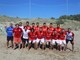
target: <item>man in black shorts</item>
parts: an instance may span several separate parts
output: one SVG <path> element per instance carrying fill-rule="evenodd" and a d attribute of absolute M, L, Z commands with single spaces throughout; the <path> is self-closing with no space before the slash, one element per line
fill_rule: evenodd
<path fill-rule="evenodd" d="M 7 36 L 7 48 L 12 47 L 13 49 L 13 31 L 12 33 L 13 29 L 13 25 L 14 24 L 10 23 L 10 26 L 6 28 Z M 11 46 L 9 46 L 9 41 L 11 41 Z"/>
<path fill-rule="evenodd" d="M 70 40 L 70 42 L 72 45 L 72 52 L 74 49 L 74 34 L 69 27 L 68 30 L 66 33 L 66 47 L 68 43 Z"/>

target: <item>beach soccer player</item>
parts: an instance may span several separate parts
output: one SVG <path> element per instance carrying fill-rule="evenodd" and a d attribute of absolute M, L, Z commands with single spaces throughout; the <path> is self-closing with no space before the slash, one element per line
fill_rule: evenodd
<path fill-rule="evenodd" d="M 23 27 L 22 22 L 19 22 L 19 29 L 20 27 L 23 31 L 24 25 Z"/>
<path fill-rule="evenodd" d="M 63 51 L 66 49 L 66 32 L 63 28 L 60 33 L 59 38 L 60 50 Z"/>
<path fill-rule="evenodd" d="M 46 45 L 49 46 L 49 49 L 51 44 L 51 39 L 52 31 L 51 33 L 49 28 L 48 28 L 46 33 L 45 36 Z"/>
<path fill-rule="evenodd" d="M 47 31 L 48 28 L 46 24 L 47 23 L 43 23 L 42 30 L 44 34 L 45 35 Z"/>
<path fill-rule="evenodd" d="M 72 45 L 72 51 L 74 51 L 74 34 L 71 30 L 69 27 L 68 30 L 66 33 L 66 47 L 69 41 Z"/>
<path fill-rule="evenodd" d="M 36 32 L 37 38 L 35 44 L 36 44 L 36 48 L 40 47 L 42 44 L 42 48 L 43 50 L 45 45 L 44 34 L 42 30 L 42 27 L 40 27 L 39 31 Z M 38 45 L 39 43 L 39 47 Z"/>
<path fill-rule="evenodd" d="M 14 49 L 16 49 L 16 43 L 19 47 L 19 50 L 22 42 L 21 38 L 22 34 L 22 30 L 23 29 L 19 28 L 19 24 L 16 24 L 14 29 L 13 29 L 14 41 Z"/>
<path fill-rule="evenodd" d="M 27 21 L 26 24 L 27 29 L 30 30 L 31 28 L 30 24 L 29 26 L 29 21 Z"/>
<path fill-rule="evenodd" d="M 28 35 L 29 35 L 29 39 L 28 50 L 32 47 L 33 44 L 35 49 L 35 45 L 34 44 L 36 40 L 36 34 L 33 27 L 32 29 L 31 27 L 31 29 Z"/>
<path fill-rule="evenodd" d="M 11 41 L 11 46 L 13 49 L 13 32 L 12 32 L 14 27 L 13 26 L 12 22 L 11 24 L 10 22 L 10 26 L 6 28 L 7 36 L 7 48 L 11 47 L 9 45 L 9 41 Z"/>
<path fill-rule="evenodd" d="M 32 27 L 35 31 L 35 23 L 32 23 L 31 29 Z"/>
<path fill-rule="evenodd" d="M 38 32 L 40 28 L 39 23 L 40 22 L 36 22 L 35 31 Z"/>
<path fill-rule="evenodd" d="M 54 30 L 53 23 L 50 23 L 49 27 L 48 27 L 51 33 L 53 33 Z"/>
<path fill-rule="evenodd" d="M 60 33 L 62 29 L 60 26 L 60 24 L 57 24 L 57 28 L 56 26 L 55 31 L 57 32 L 58 36 L 57 43 L 58 41 L 57 46 L 59 48 L 56 48 L 60 50 L 60 41 L 59 43 L 60 40 L 59 39 Z"/>
<path fill-rule="evenodd" d="M 56 44 L 56 50 L 57 50 L 58 38 L 58 33 L 55 31 L 54 30 L 51 36 L 52 36 L 51 39 L 52 37 L 51 42 L 51 49 L 53 49 Z"/>
<path fill-rule="evenodd" d="M 24 49 L 27 43 L 28 45 L 29 38 L 28 33 L 29 35 L 30 29 L 29 31 L 25 25 L 23 31 L 22 36 L 23 34 L 22 41 L 22 46 Z"/>

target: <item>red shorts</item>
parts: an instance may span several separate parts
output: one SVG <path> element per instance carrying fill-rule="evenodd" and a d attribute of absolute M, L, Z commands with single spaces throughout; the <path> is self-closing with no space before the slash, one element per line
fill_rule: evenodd
<path fill-rule="evenodd" d="M 22 42 L 21 37 L 19 38 L 14 37 L 14 43 L 21 43 Z"/>

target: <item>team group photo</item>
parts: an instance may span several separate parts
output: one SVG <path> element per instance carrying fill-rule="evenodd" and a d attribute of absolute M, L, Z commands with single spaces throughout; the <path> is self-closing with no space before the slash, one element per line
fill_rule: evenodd
<path fill-rule="evenodd" d="M 20 49 L 27 48 L 29 51 L 32 47 L 33 48 L 36 50 L 39 48 L 43 50 L 46 50 L 44 49 L 49 48 L 51 50 L 55 49 L 61 51 L 66 51 L 68 43 L 69 42 L 70 42 L 72 46 L 71 50 L 73 51 L 74 49 L 74 34 L 69 27 L 67 30 L 63 28 L 60 27 L 60 24 L 56 24 L 57 26 L 58 27 L 54 27 L 53 24 L 54 23 L 51 23 L 48 25 L 45 23 L 44 22 L 42 26 L 39 25 L 39 22 L 33 23 L 32 22 L 32 26 L 31 24 L 30 26 L 28 21 L 26 21 L 25 26 L 21 23 L 23 22 L 20 22 L 16 24 L 15 24 L 14 28 L 12 23 L 11 22 L 9 27 L 6 27 L 7 38 L 6 42 L 7 40 L 7 48 L 13 47 L 11 48 L 14 49 L 14 50 L 18 48 Z M 10 43 L 11 40 L 11 45 Z"/>

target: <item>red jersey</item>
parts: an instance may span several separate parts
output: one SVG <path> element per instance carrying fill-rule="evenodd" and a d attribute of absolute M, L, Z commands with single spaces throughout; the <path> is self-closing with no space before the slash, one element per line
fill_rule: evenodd
<path fill-rule="evenodd" d="M 57 40 L 58 38 L 58 34 L 56 33 L 57 34 L 52 34 L 52 39 Z"/>
<path fill-rule="evenodd" d="M 50 40 L 51 38 L 51 34 L 53 33 L 49 32 L 48 33 L 47 31 L 45 36 L 46 40 Z"/>
<path fill-rule="evenodd" d="M 53 27 L 49 27 L 50 32 L 53 32 L 54 30 L 54 28 Z"/>
<path fill-rule="evenodd" d="M 37 37 L 38 39 L 42 39 L 44 37 L 44 33 L 39 31 L 37 33 Z"/>
<path fill-rule="evenodd" d="M 35 40 L 36 36 L 36 33 L 34 32 L 29 32 L 29 40 Z"/>
<path fill-rule="evenodd" d="M 27 26 L 27 29 L 30 30 L 31 28 L 31 26 Z"/>
<path fill-rule="evenodd" d="M 61 33 L 59 36 L 60 41 L 61 40 L 65 40 L 66 39 L 65 36 L 66 38 L 66 33 L 64 32 L 65 33 Z"/>
<path fill-rule="evenodd" d="M 55 29 L 59 34 L 61 32 L 62 28 L 55 28 Z"/>
<path fill-rule="evenodd" d="M 33 28 L 35 31 L 35 26 L 30 27 Z"/>
<path fill-rule="evenodd" d="M 40 28 L 40 26 L 36 26 L 35 29 L 36 32 L 38 32 Z"/>
<path fill-rule="evenodd" d="M 42 30 L 44 34 L 45 35 L 47 31 L 48 27 L 47 26 L 43 26 L 42 29 Z"/>
<path fill-rule="evenodd" d="M 16 38 L 20 38 L 22 34 L 22 29 L 20 28 L 14 28 L 13 31 L 15 39 Z"/>

